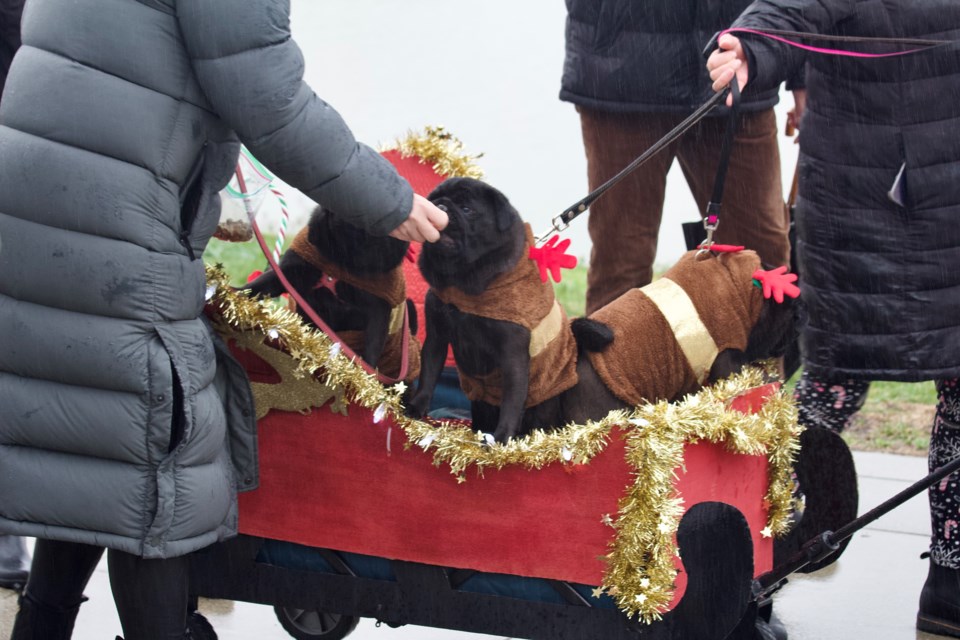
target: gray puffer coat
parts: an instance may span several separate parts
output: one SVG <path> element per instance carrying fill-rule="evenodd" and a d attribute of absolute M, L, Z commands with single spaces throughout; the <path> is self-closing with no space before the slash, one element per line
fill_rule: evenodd
<path fill-rule="evenodd" d="M 219 345 L 201 316 L 206 286 L 201 254 L 219 220 L 219 192 L 231 177 L 241 141 L 279 176 L 311 197 L 374 233 L 386 234 L 404 220 L 412 205 L 412 190 L 377 153 L 357 143 L 339 116 L 302 82 L 303 59 L 289 32 L 289 2 L 282 0 L 28 0 L 23 21 L 23 44 L 12 64 L 0 111 L 0 532 L 103 545 L 150 558 L 177 557 L 237 532 L 236 491 L 256 487 L 255 427 L 247 378 Z"/>
<path fill-rule="evenodd" d="M 954 43 L 900 57 L 867 59 L 820 55 L 807 56 L 808 105 L 800 127 L 800 175 L 797 222 L 801 298 L 809 310 L 809 324 L 801 338 L 805 366 L 819 375 L 907 381 L 950 378 L 960 375 L 960 120 L 960 1 L 944 0 L 756 0 L 736 25 L 838 35 L 938 39 Z M 797 50 L 766 39 L 745 35 L 742 40 L 750 61 L 751 81 L 758 89 L 774 86 L 800 59 Z M 890 46 L 835 44 L 822 45 L 878 52 L 891 50 Z"/>

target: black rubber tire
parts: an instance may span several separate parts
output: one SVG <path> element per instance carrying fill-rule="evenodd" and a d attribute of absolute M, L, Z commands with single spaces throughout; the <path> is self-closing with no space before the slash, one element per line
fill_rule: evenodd
<path fill-rule="evenodd" d="M 287 607 L 279 606 L 274 607 L 275 613 L 281 625 L 290 635 L 298 640 L 340 640 L 350 634 L 357 627 L 360 617 Z"/>
<path fill-rule="evenodd" d="M 218 640 L 217 634 L 210 622 L 202 614 L 197 611 L 193 611 L 188 615 L 187 622 L 187 637 L 191 640 Z"/>

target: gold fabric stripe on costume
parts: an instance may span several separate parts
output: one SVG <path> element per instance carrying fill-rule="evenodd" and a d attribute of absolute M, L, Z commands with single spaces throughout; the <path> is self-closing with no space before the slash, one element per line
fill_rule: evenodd
<path fill-rule="evenodd" d="M 662 278 L 640 289 L 658 308 L 670 326 L 676 339 L 699 383 L 703 383 L 718 353 L 717 345 L 700 317 L 694 304 L 682 287 L 668 278 Z"/>
<path fill-rule="evenodd" d="M 405 301 L 392 308 L 388 328 L 388 335 L 393 335 L 402 329 L 405 311 L 406 309 L 406 303 Z"/>
<path fill-rule="evenodd" d="M 563 314 L 559 302 L 555 300 L 552 309 L 531 332 L 529 348 L 529 354 L 531 358 L 541 353 L 554 338 L 560 333 L 563 322 Z"/>

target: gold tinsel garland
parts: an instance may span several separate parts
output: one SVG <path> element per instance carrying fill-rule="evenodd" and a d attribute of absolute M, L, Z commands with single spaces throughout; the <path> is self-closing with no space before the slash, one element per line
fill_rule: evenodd
<path fill-rule="evenodd" d="M 401 157 L 418 157 L 422 163 L 430 164 L 437 174 L 444 177 L 462 177 L 481 178 L 484 174 L 473 162 L 483 154 L 468 155 L 463 152 L 462 142 L 441 126 L 424 126 L 424 134 L 409 132 L 407 137 L 381 149 L 381 151 L 399 150 Z"/>
<path fill-rule="evenodd" d="M 207 267 L 209 301 L 226 324 L 239 331 L 256 331 L 283 345 L 297 364 L 296 374 L 310 376 L 318 373 L 326 386 L 343 390 L 352 403 L 373 411 L 375 423 L 388 418 L 407 435 L 407 446 L 432 452 L 434 466 L 448 465 L 461 483 L 471 465 L 480 476 L 485 469 L 519 465 L 535 470 L 552 463 L 585 464 L 604 449 L 615 426 L 624 432 L 628 463 L 634 471 L 634 482 L 620 502 L 617 518 L 609 522 L 616 532 L 606 559 L 608 564 L 600 590 L 615 598 L 621 610 L 649 622 L 658 619 L 672 600 L 676 573 L 674 559 L 677 554 L 674 538 L 684 511 L 682 498 L 675 490 L 676 471 L 683 467 L 683 445 L 703 440 L 722 444 L 733 453 L 767 456 L 769 485 L 765 500 L 769 512 L 765 536 L 786 533 L 793 506 L 790 474 L 799 446 L 795 404 L 783 389 L 773 394 L 755 415 L 729 409 L 729 402 L 740 393 L 768 382 L 770 371 L 753 367 L 675 403 L 662 402 L 640 406 L 631 411 L 614 411 L 601 420 L 545 432 L 541 430 L 506 444 L 487 441 L 486 437 L 463 426 L 446 423 L 431 424 L 405 416 L 402 404 L 403 382 L 386 388 L 375 377 L 341 353 L 339 346 L 322 332 L 303 324 L 298 315 L 265 301 L 252 299 L 231 288 L 221 265 Z"/>
<path fill-rule="evenodd" d="M 730 401 L 745 390 L 765 384 L 769 378 L 769 370 L 749 367 L 739 374 L 718 382 L 676 403 L 660 402 L 636 408 L 626 419 L 630 427 L 625 433 L 628 463 L 635 471 L 634 482 L 619 503 L 619 515 L 613 525 L 617 532 L 607 557 L 608 565 L 603 584 L 605 591 L 615 598 L 620 609 L 647 622 L 658 619 L 673 598 L 675 571 L 673 559 L 676 554 L 674 538 L 684 511 L 682 498 L 675 489 L 676 470 L 683 467 L 683 449 L 685 444 L 703 440 L 722 444 L 733 453 L 767 456 L 769 485 L 765 498 L 768 514 L 767 526 L 762 533 L 768 537 L 787 533 L 794 504 L 791 477 L 792 464 L 799 450 L 796 408 L 792 398 L 782 389 L 769 397 L 757 413 L 745 414 L 729 408 Z"/>

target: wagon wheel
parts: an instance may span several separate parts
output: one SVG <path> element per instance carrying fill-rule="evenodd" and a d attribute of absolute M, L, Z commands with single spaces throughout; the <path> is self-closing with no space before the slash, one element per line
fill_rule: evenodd
<path fill-rule="evenodd" d="M 197 611 L 193 611 L 188 615 L 187 622 L 187 638 L 194 640 L 218 640 L 218 636 L 210 622 L 202 614 Z"/>
<path fill-rule="evenodd" d="M 275 613 L 281 625 L 290 635 L 299 640 L 339 640 L 346 637 L 355 629 L 359 622 L 359 617 L 283 606 L 274 606 Z"/>

